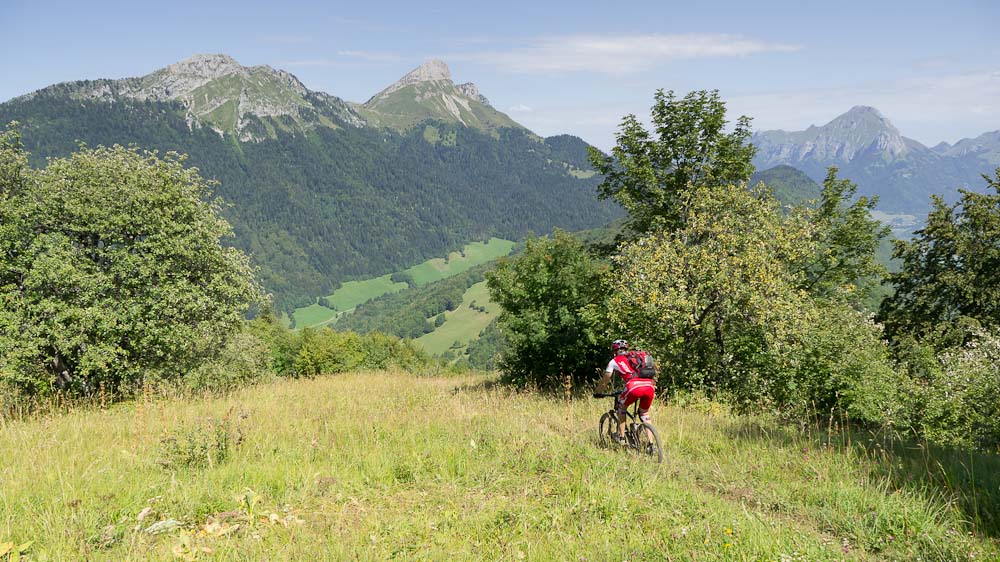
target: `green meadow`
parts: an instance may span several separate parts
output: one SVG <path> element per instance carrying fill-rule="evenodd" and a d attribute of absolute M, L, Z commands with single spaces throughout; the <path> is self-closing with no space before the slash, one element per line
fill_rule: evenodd
<path fill-rule="evenodd" d="M 463 295 L 463 302 L 455 310 L 444 312 L 445 322 L 433 331 L 413 341 L 432 355 L 439 355 L 450 349 L 455 349 L 456 355 L 461 353 L 500 312 L 500 307 L 492 302 L 485 282 L 480 282 L 469 288 Z M 485 309 L 485 312 L 471 308 L 473 306 Z"/>
<path fill-rule="evenodd" d="M 995 526 L 983 526 L 984 515 L 997 507 L 998 462 L 996 456 L 963 453 L 958 460 L 927 450 L 885 447 L 875 435 L 847 437 L 834 425 L 813 431 L 781 427 L 762 419 L 733 417 L 714 404 L 654 405 L 653 418 L 664 441 L 665 462 L 661 465 L 595 444 L 597 418 L 610 405 L 604 400 L 513 392 L 482 376 L 421 377 L 392 370 L 280 381 L 244 389 L 224 397 L 176 398 L 146 396 L 134 402 L 65 410 L 54 404 L 48 414 L 0 421 L 0 559 L 41 561 L 238 560 L 756 561 L 997 560 L 1000 556 Z"/>
<path fill-rule="evenodd" d="M 461 273 L 479 265 L 509 254 L 515 245 L 512 241 L 495 238 L 491 238 L 487 243 L 475 242 L 466 245 L 461 252 L 452 252 L 445 258 L 435 258 L 419 264 L 404 271 L 412 276 L 417 286 L 420 286 Z"/>
<path fill-rule="evenodd" d="M 369 300 L 389 293 L 401 291 L 407 287 L 406 283 L 393 283 L 391 274 L 366 280 L 345 282 L 337 291 L 326 297 L 333 309 L 316 304 L 296 309 L 294 315 L 296 328 L 314 327 L 327 324 L 336 319 L 339 314 L 346 312 Z M 453 252 L 444 258 L 433 258 L 401 272 L 410 275 L 416 285 L 420 286 L 461 273 L 476 266 L 509 254 L 516 243 L 498 238 L 491 238 L 487 243 L 475 242 L 468 244 L 459 252 Z"/>

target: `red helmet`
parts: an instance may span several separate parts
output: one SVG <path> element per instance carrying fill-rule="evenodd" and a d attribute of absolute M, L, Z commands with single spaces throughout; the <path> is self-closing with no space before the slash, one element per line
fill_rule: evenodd
<path fill-rule="evenodd" d="M 620 350 L 629 350 L 629 344 L 626 340 L 622 339 L 616 339 L 612 344 L 612 352 L 616 352 Z"/>

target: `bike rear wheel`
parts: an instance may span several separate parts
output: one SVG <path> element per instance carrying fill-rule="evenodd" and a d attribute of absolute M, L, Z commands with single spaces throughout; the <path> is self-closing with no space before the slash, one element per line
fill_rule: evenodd
<path fill-rule="evenodd" d="M 634 430 L 637 446 L 637 450 L 640 455 L 647 456 L 658 463 L 662 463 L 663 457 L 663 451 L 658 433 L 654 426 L 645 422 L 634 426 Z"/>
<path fill-rule="evenodd" d="M 617 445 L 617 416 L 611 412 L 607 412 L 602 415 L 599 422 L 598 435 L 599 444 L 603 448 L 610 448 Z"/>

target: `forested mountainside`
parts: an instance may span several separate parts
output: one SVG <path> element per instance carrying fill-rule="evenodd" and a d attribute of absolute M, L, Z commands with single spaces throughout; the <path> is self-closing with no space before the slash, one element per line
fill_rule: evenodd
<path fill-rule="evenodd" d="M 196 57 L 141 78 L 70 83 L 53 86 L 0 105 L 0 122 L 20 121 L 24 143 L 36 165 L 47 157 L 68 155 L 81 141 L 89 145 L 134 144 L 144 148 L 185 153 L 206 177 L 219 181 L 215 192 L 229 204 L 223 214 L 235 228 L 235 245 L 249 251 L 278 307 L 287 311 L 331 292 L 342 280 L 388 273 L 492 236 L 513 239 L 559 227 L 574 230 L 602 225 L 622 215 L 617 206 L 595 198 L 596 177 L 580 171 L 586 164 L 586 142 L 566 135 L 543 140 L 521 126 L 508 126 L 470 83 L 455 87 L 439 67 L 431 74 L 416 72 L 416 84 L 453 101 L 460 95 L 475 96 L 469 104 L 483 119 L 475 124 L 461 111 L 422 111 L 418 122 L 390 127 L 361 117 L 387 108 L 376 104 L 370 111 L 304 88 L 289 74 L 264 67 L 243 68 L 227 57 Z M 382 95 L 383 102 L 404 95 L 415 83 L 411 72 L 404 87 Z M 421 104 L 437 99 L 424 92 Z M 423 86 L 418 79 L 430 76 L 432 83 Z"/>
<path fill-rule="evenodd" d="M 822 181 L 829 166 L 838 166 L 841 176 L 859 184 L 859 195 L 876 195 L 880 198 L 878 209 L 888 213 L 910 213 L 921 217 L 930 210 L 930 194 L 941 194 L 948 203 L 959 199 L 959 187 L 982 192 L 982 174 L 993 174 L 1000 152 L 1000 132 L 986 133 L 975 139 L 964 139 L 953 146 L 943 142 L 931 149 L 905 136 L 874 107 L 856 106 L 826 124 L 794 132 L 778 130 L 760 132 L 753 135 L 751 142 L 759 148 L 753 162 L 759 170 L 781 165 L 790 165 L 803 171 L 816 181 Z"/>

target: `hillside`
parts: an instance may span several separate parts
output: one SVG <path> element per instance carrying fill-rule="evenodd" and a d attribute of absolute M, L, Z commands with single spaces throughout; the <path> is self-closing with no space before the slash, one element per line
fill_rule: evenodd
<path fill-rule="evenodd" d="M 653 420 L 660 428 L 667 458 L 661 466 L 595 445 L 596 421 L 609 403 L 588 398 L 566 401 L 498 389 L 481 377 L 419 377 L 394 371 L 279 382 L 246 389 L 225 398 L 141 401 L 104 410 L 97 407 L 22 421 L 0 420 L 1 450 L 32 453 L 1 455 L 0 549 L 23 545 L 31 560 L 479 560 L 488 551 L 492 560 L 992 560 L 1000 556 L 994 527 L 969 524 L 997 506 L 997 458 L 963 453 L 956 457 L 933 450 L 882 450 L 865 440 L 846 441 L 837 430 L 799 433 L 759 420 L 735 418 L 710 405 L 654 405 Z M 974 466 L 978 497 L 973 503 L 968 471 L 961 466 Z M 357 400 L 357 396 L 377 395 L 392 387 L 391 400 Z"/>
<path fill-rule="evenodd" d="M 0 104 L 0 121 L 21 121 L 24 141 L 36 166 L 49 157 L 68 155 L 81 140 L 89 145 L 134 144 L 145 148 L 189 154 L 188 162 L 219 183 L 217 192 L 229 205 L 223 212 L 235 229 L 235 244 L 251 254 L 279 308 L 289 312 L 335 290 L 341 282 L 386 274 L 459 249 L 468 242 L 496 237 L 517 240 L 529 232 L 546 233 L 554 227 L 578 229 L 608 222 L 622 213 L 615 205 L 595 200 L 596 178 L 579 170 L 587 155 L 585 142 L 541 139 L 484 104 L 476 90 L 422 71 L 401 81 L 407 84 L 375 100 L 396 98 L 410 87 L 446 89 L 453 95 L 464 95 L 485 121 L 411 107 L 414 127 L 393 127 L 378 120 L 365 120 L 365 110 L 330 95 L 308 90 L 291 74 L 268 67 L 243 67 L 227 56 L 196 56 L 139 78 L 75 82 L 56 85 Z M 367 115 L 388 110 L 374 101 Z"/>
<path fill-rule="evenodd" d="M 779 165 L 772 168 L 756 171 L 749 180 L 749 186 L 755 186 L 761 182 L 769 186 L 777 199 L 784 205 L 797 205 L 805 203 L 811 200 L 818 200 L 822 191 L 822 187 L 805 173 L 795 167 L 784 165 Z"/>
<path fill-rule="evenodd" d="M 328 296 L 319 298 L 317 303 L 295 310 L 293 316 L 295 328 L 315 327 L 336 322 L 340 328 L 366 333 L 375 330 L 405 338 L 415 338 L 425 333 L 429 327 L 423 320 L 447 308 L 441 298 L 431 298 L 435 303 L 433 314 L 412 314 L 423 307 L 420 303 L 429 299 L 423 295 L 436 291 L 436 287 L 454 276 L 463 277 L 457 284 L 465 284 L 463 273 L 475 269 L 481 278 L 481 265 L 508 254 L 514 246 L 513 242 L 494 238 L 485 243 L 471 243 L 443 258 L 434 258 L 403 270 L 375 278 L 347 282 Z M 368 312 L 377 307 L 377 322 L 372 324 L 374 317 Z M 461 294 L 449 297 L 456 302 L 461 302 Z M 351 320 L 364 317 L 363 321 Z"/>
<path fill-rule="evenodd" d="M 922 217 L 930 209 L 930 194 L 941 194 L 949 202 L 957 201 L 959 188 L 982 189 L 981 173 L 991 173 L 996 166 L 998 147 L 996 133 L 989 133 L 975 139 L 966 139 L 953 146 L 943 143 L 931 149 L 905 136 L 874 107 L 856 106 L 826 124 L 792 132 L 777 130 L 756 132 L 750 142 L 759 148 L 753 164 L 760 170 L 779 165 L 788 165 L 800 169 L 817 182 L 822 181 L 829 166 L 838 166 L 841 176 L 859 184 L 859 195 L 880 196 L 878 209 L 890 215 L 913 214 Z"/>

